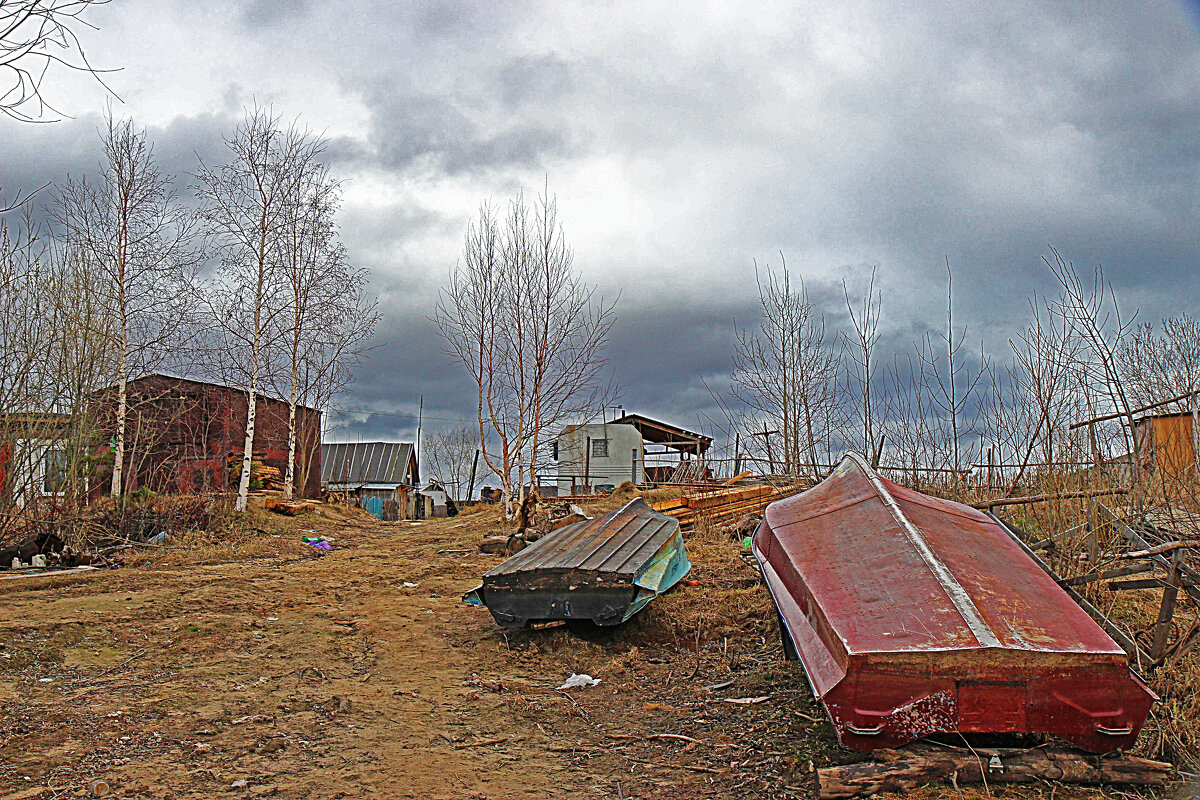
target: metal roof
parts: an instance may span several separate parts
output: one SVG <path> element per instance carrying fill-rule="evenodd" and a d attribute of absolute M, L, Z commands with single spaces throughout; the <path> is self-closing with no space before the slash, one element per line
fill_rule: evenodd
<path fill-rule="evenodd" d="M 321 445 L 321 480 L 322 484 L 361 485 L 365 484 L 408 485 L 410 481 L 408 467 L 414 456 L 413 443 L 401 442 L 359 442 L 355 443 L 326 443 Z"/>
<path fill-rule="evenodd" d="M 624 506 L 602 517 L 573 524 L 540 539 L 485 574 L 485 580 L 498 576 L 537 570 L 595 570 L 631 578 L 668 544 L 679 529 L 679 522 L 673 518 L 652 510 L 638 497 Z"/>

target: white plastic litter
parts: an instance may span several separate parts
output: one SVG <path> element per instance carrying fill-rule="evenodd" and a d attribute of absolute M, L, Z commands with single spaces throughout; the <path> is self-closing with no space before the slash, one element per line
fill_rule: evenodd
<path fill-rule="evenodd" d="M 601 679 L 594 678 L 586 674 L 572 674 L 559 689 L 560 690 L 575 688 L 584 688 L 597 685 L 601 682 Z"/>
<path fill-rule="evenodd" d="M 419 587 L 420 583 L 406 582 L 401 585 L 405 588 L 414 588 Z"/>
<path fill-rule="evenodd" d="M 31 559 L 31 566 L 39 568 L 45 568 L 47 565 L 47 560 L 44 554 L 34 554 Z"/>

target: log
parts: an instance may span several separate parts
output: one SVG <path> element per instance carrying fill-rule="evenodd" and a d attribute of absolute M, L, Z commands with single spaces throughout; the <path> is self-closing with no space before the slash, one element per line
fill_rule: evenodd
<path fill-rule="evenodd" d="M 267 495 L 264 499 L 264 507 L 268 510 L 281 514 L 291 516 L 298 516 L 313 511 L 315 507 L 312 503 L 287 501 Z"/>
<path fill-rule="evenodd" d="M 1119 557 L 1129 559 L 1140 558 L 1171 553 L 1179 549 L 1200 549 L 1200 540 L 1175 540 L 1141 550 L 1120 555 Z"/>
<path fill-rule="evenodd" d="M 1112 495 L 1128 494 L 1129 490 L 1122 487 L 1115 487 L 1106 489 L 1074 491 L 1017 497 L 1007 497 L 978 502 L 969 504 L 971 508 L 986 509 L 1001 506 L 1038 503 L 1054 500 L 1079 499 Z"/>
<path fill-rule="evenodd" d="M 982 783 L 985 771 L 987 783 L 1030 783 L 1046 780 L 1085 785 L 1162 785 L 1173 777 L 1174 767 L 1170 764 L 1128 755 L 1096 756 L 1075 751 L 1040 748 L 1029 750 L 1000 750 L 979 748 L 974 751 L 941 749 L 926 744 L 908 748 L 876 751 L 873 755 L 874 761 L 817 769 L 820 798 L 846 798 L 863 797 L 881 792 L 907 792 L 933 782 Z M 1001 768 L 988 767 L 993 755 L 999 758 Z"/>

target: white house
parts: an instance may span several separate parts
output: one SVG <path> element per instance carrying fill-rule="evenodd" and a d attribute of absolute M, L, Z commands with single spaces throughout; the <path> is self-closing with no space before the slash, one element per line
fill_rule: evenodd
<path fill-rule="evenodd" d="M 644 482 L 644 443 L 641 435 L 633 425 L 602 422 L 568 426 L 553 443 L 553 456 L 558 463 L 558 491 L 560 495 L 573 494 L 583 487 L 594 489 L 598 487 L 615 486 L 627 481 L 639 484 Z"/>
<path fill-rule="evenodd" d="M 712 438 L 636 414 L 626 414 L 612 421 L 567 426 L 552 444 L 552 456 L 558 463 L 557 489 L 560 495 L 616 486 L 628 480 L 636 484 L 670 481 L 684 465 L 699 468 L 687 470 L 687 474 L 696 473 L 697 478 L 708 473 L 702 457 L 712 444 Z M 647 443 L 660 446 L 659 450 L 647 451 Z"/>

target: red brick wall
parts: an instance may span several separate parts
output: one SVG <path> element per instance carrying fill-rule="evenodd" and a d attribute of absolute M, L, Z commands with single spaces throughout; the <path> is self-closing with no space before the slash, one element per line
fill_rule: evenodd
<path fill-rule="evenodd" d="M 131 492 L 144 485 L 158 492 L 236 491 L 236 477 L 230 474 L 227 457 L 243 452 L 247 411 L 247 393 L 225 386 L 162 376 L 151 376 L 131 382 L 129 389 L 129 412 L 127 418 L 127 486 Z M 255 457 L 285 473 L 288 449 L 288 404 L 259 394 L 256 410 Z M 312 498 L 320 494 L 320 411 L 298 407 L 297 493 Z M 116 391 L 107 390 L 95 397 L 93 408 L 101 434 L 103 451 L 115 434 Z M 106 466 L 96 478 L 101 487 L 106 487 L 112 471 Z M 307 481 L 302 483 L 305 461 L 310 463 Z"/>

